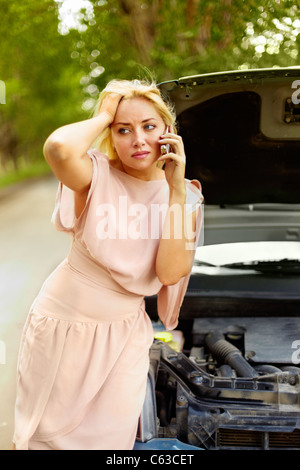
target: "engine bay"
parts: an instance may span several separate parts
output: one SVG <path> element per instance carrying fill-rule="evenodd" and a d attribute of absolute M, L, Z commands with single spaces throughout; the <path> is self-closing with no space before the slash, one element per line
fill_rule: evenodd
<path fill-rule="evenodd" d="M 143 410 L 139 432 L 139 439 L 145 441 L 155 437 L 168 438 L 174 437 L 187 444 L 203 449 L 229 449 L 233 450 L 260 449 L 300 449 L 300 431 L 299 427 L 300 409 L 300 373 L 299 362 L 300 337 L 299 324 L 296 317 L 246 318 L 229 317 L 225 318 L 194 318 L 192 328 L 184 332 L 184 343 L 182 348 L 175 342 L 154 341 L 150 354 L 150 364 L 147 395 L 147 410 Z"/>

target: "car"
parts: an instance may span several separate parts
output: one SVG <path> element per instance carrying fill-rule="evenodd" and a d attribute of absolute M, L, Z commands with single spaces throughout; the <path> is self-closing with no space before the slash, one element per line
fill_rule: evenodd
<path fill-rule="evenodd" d="M 156 335 L 150 353 L 150 365 L 146 398 L 141 416 L 135 449 L 250 450 L 300 449 L 300 174 L 300 68 L 254 69 L 197 75 L 164 82 L 159 85 L 163 95 L 173 102 L 176 110 L 179 133 L 183 138 L 187 157 L 186 177 L 201 181 L 204 198 L 204 243 L 197 246 L 194 264 L 176 330 L 167 333 L 158 319 L 155 296 L 146 298 L 146 309 L 152 320 Z"/>

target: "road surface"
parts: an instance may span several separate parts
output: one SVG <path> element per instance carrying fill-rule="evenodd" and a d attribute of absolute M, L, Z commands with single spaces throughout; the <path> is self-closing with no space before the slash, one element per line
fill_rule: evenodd
<path fill-rule="evenodd" d="M 0 407 L 0 450 L 10 450 L 13 431 L 13 423 L 16 377 L 16 365 L 21 332 L 30 306 L 42 283 L 49 274 L 62 260 L 68 253 L 71 241 L 70 236 L 56 231 L 51 222 L 51 216 L 53 211 L 57 186 L 57 181 L 53 176 L 21 184 L 0 193 L 0 390 L 1 394 Z"/>

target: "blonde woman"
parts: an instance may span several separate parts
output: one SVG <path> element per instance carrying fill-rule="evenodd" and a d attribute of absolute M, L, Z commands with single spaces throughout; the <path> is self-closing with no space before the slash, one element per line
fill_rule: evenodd
<path fill-rule="evenodd" d="M 72 235 L 72 247 L 67 257 L 46 280 L 32 306 L 23 332 L 19 359 L 14 441 L 16 449 L 45 450 L 66 450 L 133 449 L 139 416 L 143 405 L 149 363 L 148 357 L 153 335 L 151 322 L 145 310 L 144 296 L 157 294 L 159 316 L 167 329 L 175 328 L 192 265 L 199 229 L 201 194 L 199 182 L 185 180 L 185 154 L 182 139 L 176 134 L 174 113 L 163 100 L 156 85 L 137 81 L 111 81 L 101 95 L 93 118 L 59 128 L 50 135 L 44 146 L 45 158 L 60 182 L 53 219 L 56 228 Z M 166 154 L 161 155 L 161 145 L 171 145 Z M 165 161 L 165 169 L 160 168 Z"/>

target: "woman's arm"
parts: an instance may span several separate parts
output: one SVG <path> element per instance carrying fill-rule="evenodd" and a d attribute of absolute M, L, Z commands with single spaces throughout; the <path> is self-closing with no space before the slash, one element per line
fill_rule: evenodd
<path fill-rule="evenodd" d="M 186 189 L 184 177 L 185 175 L 185 156 L 183 144 L 180 136 L 167 134 L 160 142 L 160 144 L 170 143 L 172 147 L 172 152 L 159 158 L 158 160 L 166 159 L 165 173 L 167 181 L 169 185 L 169 207 L 167 212 L 156 258 L 156 273 L 163 285 L 169 285 L 176 284 L 180 279 L 191 271 L 194 257 L 194 244 L 196 225 L 196 211 L 191 214 L 187 215 L 186 210 Z"/>
<path fill-rule="evenodd" d="M 195 211 L 190 214 L 186 215 L 186 199 L 185 194 L 181 193 L 171 192 L 169 200 L 169 208 L 166 215 L 162 234 L 156 259 L 156 273 L 163 285 L 172 285 L 177 283 L 180 279 L 191 271 L 194 257 L 194 246 L 196 227 L 196 217 L 198 212 Z"/>
<path fill-rule="evenodd" d="M 44 145 L 44 152 L 45 158 L 51 167 L 54 173 L 61 182 L 74 191 L 80 193 L 85 192 L 89 187 L 92 177 L 92 162 L 87 153 L 92 144 L 103 130 L 113 122 L 116 110 L 118 106 L 121 96 L 114 93 L 110 93 L 104 99 L 98 114 L 96 117 L 61 127 L 54 131 L 47 139 Z"/>

